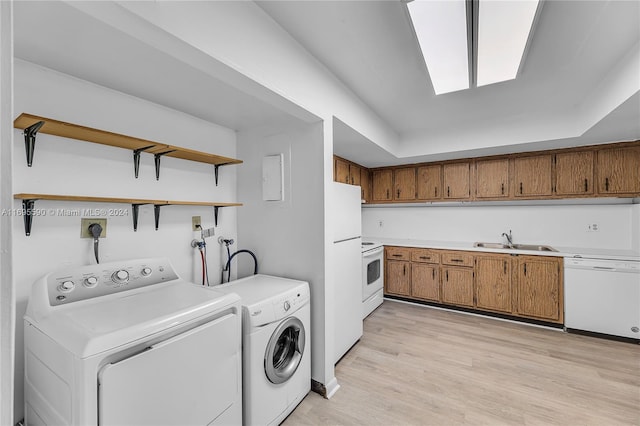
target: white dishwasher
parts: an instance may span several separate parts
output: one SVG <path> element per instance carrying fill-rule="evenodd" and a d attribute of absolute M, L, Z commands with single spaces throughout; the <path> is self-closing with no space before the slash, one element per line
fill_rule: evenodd
<path fill-rule="evenodd" d="M 636 339 L 640 339 L 640 261 L 579 258 L 565 258 L 565 328 L 601 333 Z"/>

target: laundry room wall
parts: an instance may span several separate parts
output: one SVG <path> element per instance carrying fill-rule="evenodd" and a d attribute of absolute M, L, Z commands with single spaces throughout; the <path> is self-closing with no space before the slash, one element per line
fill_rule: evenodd
<path fill-rule="evenodd" d="M 117 204 L 42 201 L 36 201 L 35 208 L 43 211 L 44 215 L 34 217 L 31 236 L 25 236 L 22 217 L 13 217 L 13 263 L 16 299 L 16 343 L 15 419 L 23 417 L 23 326 L 22 317 L 25 311 L 31 284 L 42 275 L 61 267 L 94 264 L 92 239 L 80 239 L 80 221 L 83 209 L 113 209 L 116 214 L 99 216 L 108 218 L 106 237 L 100 240 L 100 261 L 104 262 L 147 257 L 168 257 L 181 277 L 195 281 L 195 273 L 200 271 L 199 254 L 190 245 L 191 239 L 199 237 L 199 233 L 192 231 L 191 216 L 201 216 L 204 228 L 214 227 L 213 207 L 167 206 L 161 208 L 159 230 L 154 229 L 153 205 L 141 206 L 137 232 L 133 231 L 131 205 Z M 38 133 L 32 168 L 26 165 L 22 131 L 14 130 L 13 193 L 35 193 L 174 200 L 236 202 L 236 169 L 244 165 L 220 167 L 219 186 L 215 186 L 213 165 L 163 157 L 161 161 L 160 179 L 156 181 L 153 155 L 142 153 L 139 178 L 134 178 L 132 151 Z M 20 60 L 15 60 L 14 109 L 16 116 L 24 112 L 104 130 L 236 158 L 236 136 L 234 131 L 161 106 Z M 219 282 L 222 252 L 216 236 L 208 240 L 208 261 L 212 285 Z M 236 234 L 236 207 L 220 208 L 217 235 L 232 235 Z M 22 208 L 18 199 L 10 206 L 16 211 Z"/>
<path fill-rule="evenodd" d="M 238 177 L 238 193 L 244 205 L 238 212 L 238 248 L 248 248 L 256 253 L 261 273 L 309 281 L 311 292 L 311 315 L 312 378 L 321 383 L 333 380 L 333 364 L 325 365 L 326 346 L 332 343 L 326 334 L 327 324 L 332 318 L 325 319 L 327 293 L 332 288 L 325 283 L 324 198 L 324 150 L 331 143 L 325 141 L 325 132 L 322 121 L 314 124 L 285 128 L 264 128 L 238 132 L 238 155 L 245 161 L 246 169 Z M 283 201 L 264 201 L 262 187 L 262 163 L 264 156 L 279 155 L 283 156 Z M 238 269 L 239 276 L 250 275 L 253 271 L 253 261 L 246 255 L 240 262 Z"/>

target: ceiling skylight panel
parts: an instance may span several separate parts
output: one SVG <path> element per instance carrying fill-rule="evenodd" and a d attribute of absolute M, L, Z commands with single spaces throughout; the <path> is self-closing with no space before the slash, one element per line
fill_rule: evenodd
<path fill-rule="evenodd" d="M 468 51 L 467 40 L 466 7 L 465 0 L 415 0 L 407 4 L 418 41 L 423 54 L 436 95 L 470 88 L 469 87 Z"/>
<path fill-rule="evenodd" d="M 516 78 L 532 26 L 538 5 L 538 0 L 519 0 L 515 1 L 495 0 L 479 0 L 478 27 L 477 73 L 476 75 L 477 87 Z"/>

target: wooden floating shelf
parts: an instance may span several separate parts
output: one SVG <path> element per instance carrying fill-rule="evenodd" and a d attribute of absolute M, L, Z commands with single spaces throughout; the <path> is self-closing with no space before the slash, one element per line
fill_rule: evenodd
<path fill-rule="evenodd" d="M 133 151 L 135 176 L 138 177 L 140 153 L 145 152 L 155 155 L 156 176 L 159 180 L 160 157 L 165 156 L 214 165 L 216 185 L 218 180 L 218 167 L 225 165 L 242 164 L 241 160 L 156 142 L 74 124 L 26 113 L 22 114 L 14 120 L 14 127 L 25 130 L 25 147 L 27 154 L 27 163 L 30 168 L 32 164 L 36 133 L 42 133 L 94 143 L 131 150 Z"/>
<path fill-rule="evenodd" d="M 216 227 L 218 223 L 218 209 L 224 207 L 231 207 L 242 206 L 242 203 L 215 202 L 191 201 L 161 200 L 103 197 L 47 194 L 18 193 L 14 195 L 14 199 L 22 200 L 24 213 L 23 215 L 25 228 L 25 233 L 28 237 L 31 232 L 35 201 L 40 200 L 82 202 L 112 203 L 125 204 L 131 204 L 132 207 L 134 231 L 137 231 L 139 205 L 154 205 L 155 227 L 157 231 L 159 224 L 159 215 L 161 207 L 171 205 L 200 206 L 214 207 L 214 222 Z"/>

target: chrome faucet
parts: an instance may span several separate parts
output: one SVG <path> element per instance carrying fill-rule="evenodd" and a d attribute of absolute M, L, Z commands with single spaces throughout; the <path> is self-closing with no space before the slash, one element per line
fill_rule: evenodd
<path fill-rule="evenodd" d="M 503 237 L 506 237 L 507 241 L 507 244 L 509 248 L 513 248 L 513 241 L 512 232 L 510 229 L 509 234 L 503 233 L 502 234 Z"/>

